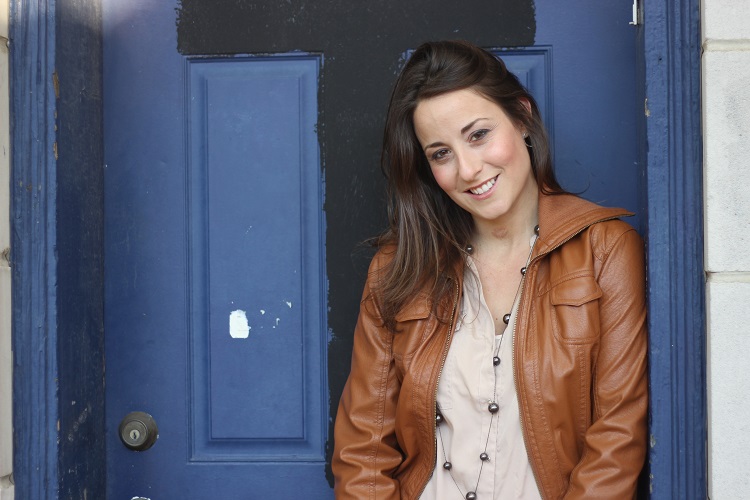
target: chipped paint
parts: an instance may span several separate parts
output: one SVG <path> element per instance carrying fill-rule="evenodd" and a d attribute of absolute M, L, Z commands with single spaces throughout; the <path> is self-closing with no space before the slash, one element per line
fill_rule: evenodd
<path fill-rule="evenodd" d="M 291 310 L 292 306 L 292 302 L 290 301 L 285 301 L 286 304 Z"/>
<path fill-rule="evenodd" d="M 241 310 L 235 310 L 230 313 L 229 324 L 230 336 L 233 338 L 248 338 L 250 329 L 245 311 Z"/>

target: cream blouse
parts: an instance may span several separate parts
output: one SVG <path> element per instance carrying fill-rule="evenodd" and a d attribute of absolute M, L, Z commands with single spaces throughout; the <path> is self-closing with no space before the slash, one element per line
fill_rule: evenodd
<path fill-rule="evenodd" d="M 469 257 L 465 274 L 461 313 L 438 384 L 437 397 L 438 407 L 444 419 L 436 431 L 437 447 L 437 461 L 434 471 L 420 499 L 457 500 L 463 499 L 468 491 L 475 491 L 478 500 L 495 499 L 541 499 L 529 461 L 521 429 L 517 395 L 513 378 L 513 337 L 518 297 L 514 303 L 508 327 L 503 335 L 495 335 L 494 322 L 484 298 L 477 268 Z M 493 388 L 499 409 L 493 419 L 487 405 L 493 400 Z M 493 366 L 492 360 L 499 345 L 500 366 Z M 489 460 L 483 463 L 479 457 L 486 448 Z M 453 465 L 449 473 L 443 466 L 447 460 Z"/>

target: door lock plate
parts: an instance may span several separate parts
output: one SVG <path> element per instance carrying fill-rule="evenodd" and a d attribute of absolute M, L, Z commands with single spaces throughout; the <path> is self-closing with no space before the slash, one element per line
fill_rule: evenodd
<path fill-rule="evenodd" d="M 124 417 L 119 426 L 119 436 L 125 447 L 135 451 L 144 451 L 150 448 L 156 441 L 158 437 L 158 428 L 155 421 L 152 416 L 144 412 L 136 411 L 128 414 Z"/>

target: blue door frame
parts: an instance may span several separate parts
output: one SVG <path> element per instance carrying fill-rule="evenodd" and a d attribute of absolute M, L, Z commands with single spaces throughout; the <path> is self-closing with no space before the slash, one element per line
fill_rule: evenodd
<path fill-rule="evenodd" d="M 85 488 L 89 498 L 104 498 L 103 462 L 103 382 L 101 290 L 104 270 L 101 261 L 101 210 L 102 192 L 100 79 L 101 41 L 96 29 L 100 8 L 96 0 L 11 0 L 11 6 L 12 226 L 15 486 L 18 498 L 79 498 Z M 652 498 L 705 498 L 707 493 L 706 339 L 704 295 L 701 126 L 700 121 L 700 31 L 699 0 L 669 0 L 665 2 L 645 2 L 640 37 L 644 105 L 643 142 L 643 212 L 648 215 L 647 248 L 649 262 L 651 418 L 650 489 Z"/>
<path fill-rule="evenodd" d="M 705 277 L 703 261 L 703 200 L 700 65 L 701 43 L 700 0 L 669 0 L 664 2 L 645 2 L 644 45 L 645 101 L 647 153 L 645 175 L 648 221 L 647 238 L 650 346 L 649 351 L 651 403 L 650 426 L 650 482 L 652 498 L 707 498 L 706 314 L 705 309 Z"/>

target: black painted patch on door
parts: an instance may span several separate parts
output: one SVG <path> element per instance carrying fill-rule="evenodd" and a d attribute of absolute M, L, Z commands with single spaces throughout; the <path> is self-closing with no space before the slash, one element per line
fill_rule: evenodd
<path fill-rule="evenodd" d="M 350 366 L 352 337 L 370 253 L 357 251 L 360 242 L 381 232 L 386 224 L 384 186 L 379 164 L 382 130 L 388 98 L 405 51 L 416 47 L 423 41 L 445 39 L 464 39 L 485 47 L 509 47 L 534 45 L 536 26 L 533 0 L 478 0 L 474 2 L 458 2 L 453 0 L 385 1 L 284 1 L 266 2 L 235 0 L 182 0 L 177 13 L 178 51 L 185 55 L 221 55 L 282 53 L 296 50 L 323 54 L 324 64 L 320 85 L 318 131 L 326 182 L 325 207 L 327 224 L 326 257 L 329 286 L 329 306 L 328 325 L 332 335 L 328 353 L 328 367 L 332 417 L 335 413 Z M 329 464 L 333 435 L 331 423 L 328 451 Z"/>

